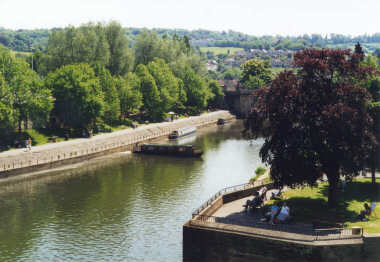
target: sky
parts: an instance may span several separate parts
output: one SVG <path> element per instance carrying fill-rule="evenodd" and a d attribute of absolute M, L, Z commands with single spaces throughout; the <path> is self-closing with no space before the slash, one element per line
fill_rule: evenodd
<path fill-rule="evenodd" d="M 232 30 L 254 35 L 296 35 L 317 33 L 324 35 L 332 33 L 351 35 L 372 34 L 380 31 L 380 0 L 374 0 L 236 0 L 123 0 L 25 0 L 0 0 L 0 27 L 12 29 L 29 29 L 63 27 L 70 25 L 77 26 L 91 21 L 96 22 L 107 22 L 115 20 L 125 27 L 200 29 L 220 31 Z"/>

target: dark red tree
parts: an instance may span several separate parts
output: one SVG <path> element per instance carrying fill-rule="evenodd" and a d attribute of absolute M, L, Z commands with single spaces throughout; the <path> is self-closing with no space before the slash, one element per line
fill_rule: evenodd
<path fill-rule="evenodd" d="M 352 177 L 356 175 L 363 169 L 367 158 L 376 143 L 376 139 L 371 132 L 372 120 L 368 112 L 368 103 L 371 96 L 359 84 L 372 74 L 372 68 L 359 65 L 361 55 L 353 54 L 348 50 L 318 50 L 308 49 L 294 54 L 294 63 L 297 68 L 297 72 L 287 71 L 280 74 L 269 87 L 259 90 L 254 93 L 257 100 L 247 121 L 247 126 L 253 133 L 264 136 L 265 142 L 260 152 L 261 159 L 271 167 L 271 176 L 278 185 L 314 185 L 316 181 L 326 175 L 329 183 L 328 198 L 329 206 L 336 206 L 336 194 L 340 176 Z"/>

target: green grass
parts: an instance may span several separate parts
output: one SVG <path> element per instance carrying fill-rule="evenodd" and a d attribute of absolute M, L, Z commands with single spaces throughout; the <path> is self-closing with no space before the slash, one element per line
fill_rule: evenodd
<path fill-rule="evenodd" d="M 205 53 L 208 51 L 210 51 L 214 53 L 214 55 L 223 54 L 228 54 L 228 50 L 230 50 L 230 54 L 232 55 L 233 54 L 237 51 L 242 51 L 243 49 L 244 48 L 228 47 L 201 47 L 200 50 Z"/>
<path fill-rule="evenodd" d="M 358 226 L 363 227 L 365 233 L 380 233 L 380 181 L 378 178 L 376 188 L 373 187 L 369 178 L 359 178 L 346 185 L 345 192 L 339 191 L 338 196 L 338 206 L 332 209 L 328 207 L 327 199 L 328 189 L 328 183 L 322 183 L 315 187 L 306 187 L 288 190 L 283 193 L 283 197 L 290 207 L 292 216 L 294 216 L 296 222 L 306 223 L 310 223 L 314 220 L 317 220 L 331 222 L 339 222 L 343 220 L 344 224 L 349 227 Z M 376 202 L 377 204 L 375 211 L 377 218 L 370 217 L 368 221 L 363 222 L 358 220 L 357 217 L 360 211 L 364 209 L 363 205 L 366 203 L 371 204 L 371 202 Z M 273 201 L 268 201 L 267 206 L 273 204 Z"/>
<path fill-rule="evenodd" d="M 24 133 L 25 137 L 31 137 L 32 141 L 32 145 L 42 145 L 50 142 L 49 139 L 52 135 L 53 136 L 52 134 L 44 133 L 43 130 L 38 131 L 38 130 L 31 129 L 27 129 Z M 56 142 L 64 141 L 64 137 L 59 137 L 61 136 L 54 135 L 56 138 Z"/>

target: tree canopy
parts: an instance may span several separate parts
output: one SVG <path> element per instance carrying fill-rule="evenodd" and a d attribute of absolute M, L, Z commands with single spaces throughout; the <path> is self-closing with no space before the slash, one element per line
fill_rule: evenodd
<path fill-rule="evenodd" d="M 254 92 L 257 101 L 247 122 L 247 127 L 256 134 L 262 134 L 266 140 L 260 151 L 261 159 L 271 167 L 271 176 L 277 184 L 290 186 L 307 184 L 312 185 L 325 174 L 328 178 L 329 184 L 328 200 L 330 206 L 334 206 L 336 202 L 336 191 L 340 176 L 352 177 L 358 174 L 363 168 L 368 158 L 377 142 L 372 132 L 373 120 L 369 113 L 370 93 L 358 85 L 370 76 L 373 70 L 369 67 L 360 65 L 361 55 L 353 54 L 348 50 L 316 50 L 308 49 L 295 54 L 294 63 L 298 70 L 297 72 L 287 71 L 279 74 L 269 87 Z"/>
<path fill-rule="evenodd" d="M 82 64 L 64 66 L 54 72 L 49 74 L 45 81 L 47 86 L 51 89 L 56 100 L 53 109 L 53 115 L 57 117 L 57 123 L 64 127 L 85 128 L 93 127 L 97 118 L 102 116 L 104 112 L 104 99 L 99 80 L 95 75 L 94 70 L 88 65 Z"/>
<path fill-rule="evenodd" d="M 265 61 L 254 59 L 253 59 L 246 61 L 242 66 L 242 77 L 240 81 L 240 85 L 245 88 L 250 89 L 258 89 L 258 88 L 266 86 L 271 82 L 272 78 L 271 65 L 269 61 Z"/>

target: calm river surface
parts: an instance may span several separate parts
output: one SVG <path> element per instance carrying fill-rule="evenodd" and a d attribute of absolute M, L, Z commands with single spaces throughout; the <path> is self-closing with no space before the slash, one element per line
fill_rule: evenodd
<path fill-rule="evenodd" d="M 185 138 L 180 143 L 188 143 L 196 145 L 205 151 L 201 159 L 175 158 L 160 156 L 147 156 L 122 153 L 91 161 L 82 166 L 72 169 L 50 172 L 47 176 L 10 185 L 0 185 L 0 261 L 158 261 L 173 262 L 182 261 L 182 226 L 191 216 L 192 211 L 220 189 L 231 186 L 248 182 L 255 168 L 261 165 L 258 153 L 263 140 L 254 141 L 251 145 L 240 136 L 242 128 L 241 121 L 221 127 L 209 127 L 199 130 L 196 136 Z"/>

